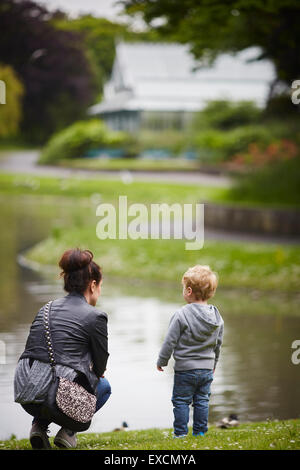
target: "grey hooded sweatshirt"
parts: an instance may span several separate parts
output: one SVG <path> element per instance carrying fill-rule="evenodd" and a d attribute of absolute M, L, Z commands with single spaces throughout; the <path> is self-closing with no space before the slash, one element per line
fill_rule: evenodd
<path fill-rule="evenodd" d="M 174 367 L 175 371 L 197 369 L 215 369 L 218 360 L 223 337 L 224 322 L 216 306 L 209 304 L 190 303 L 180 308 L 171 318 L 167 334 L 160 351 L 157 366 L 166 366 L 173 352 L 175 363 Z"/>

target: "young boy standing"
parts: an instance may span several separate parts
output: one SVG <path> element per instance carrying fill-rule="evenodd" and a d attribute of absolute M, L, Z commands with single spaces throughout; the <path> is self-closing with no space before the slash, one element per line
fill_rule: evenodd
<path fill-rule="evenodd" d="M 218 282 L 216 273 L 212 272 L 209 266 L 197 265 L 187 270 L 182 279 L 183 289 L 183 296 L 187 303 L 174 313 L 170 321 L 169 328 L 158 357 L 157 364 L 157 370 L 163 371 L 162 367 L 167 365 L 172 353 L 175 361 L 174 370 L 174 382 L 172 398 L 174 417 L 174 437 L 184 437 L 188 434 L 189 408 L 190 404 L 194 406 L 193 419 L 193 436 L 203 436 L 207 430 L 210 391 L 210 387 L 213 380 L 213 374 L 218 360 L 223 337 L 223 320 L 216 306 L 206 303 L 215 293 Z"/>

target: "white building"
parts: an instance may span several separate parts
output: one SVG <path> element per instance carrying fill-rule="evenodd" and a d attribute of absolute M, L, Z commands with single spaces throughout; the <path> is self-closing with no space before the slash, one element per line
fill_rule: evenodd
<path fill-rule="evenodd" d="M 120 42 L 116 48 L 116 55 L 110 80 L 105 84 L 103 101 L 90 108 L 89 114 L 100 116 L 114 130 L 127 130 L 133 132 L 141 128 L 151 129 L 174 128 L 183 128 L 194 113 L 202 109 L 208 101 L 219 99 L 242 100 L 252 100 L 262 107 L 268 95 L 269 87 L 275 77 L 274 66 L 268 61 L 251 61 L 260 54 L 258 48 L 249 48 L 235 55 L 229 54 L 221 54 L 212 66 L 206 66 L 196 61 L 186 45 L 163 43 L 130 43 Z"/>

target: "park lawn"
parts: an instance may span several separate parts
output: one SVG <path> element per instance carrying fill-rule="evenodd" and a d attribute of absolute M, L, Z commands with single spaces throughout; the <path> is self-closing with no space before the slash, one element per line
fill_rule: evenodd
<path fill-rule="evenodd" d="M 98 170 L 120 170 L 143 171 L 189 171 L 200 170 L 202 165 L 197 161 L 189 160 L 181 158 L 144 159 L 144 158 L 75 158 L 77 159 L 60 160 L 55 164 L 58 166 L 81 169 Z"/>
<path fill-rule="evenodd" d="M 105 174 L 92 178 L 86 178 L 81 176 L 65 177 L 41 176 L 18 173 L 13 174 L 5 173 L 0 173 L 0 193 L 5 194 L 20 195 L 27 194 L 41 196 L 41 195 L 78 198 L 97 198 L 103 202 L 117 203 L 120 195 L 126 195 L 129 203 L 143 203 L 147 204 L 156 203 L 167 203 L 194 204 L 204 202 L 214 202 L 246 207 L 291 208 L 299 208 L 299 203 L 291 201 L 269 201 L 263 200 L 259 201 L 245 198 L 241 200 L 237 199 L 235 194 L 230 187 L 222 187 L 206 186 L 202 184 L 171 182 L 166 181 L 160 182 L 128 181 L 128 175 L 117 175 L 117 179 L 109 179 Z"/>
<path fill-rule="evenodd" d="M 52 232 L 47 239 L 43 240 L 27 252 L 26 257 L 44 266 L 49 265 L 57 266 L 58 259 L 65 249 L 78 246 L 91 249 L 105 274 L 123 277 L 125 272 L 128 279 L 139 279 L 147 281 L 170 281 L 178 283 L 188 266 L 196 264 L 208 264 L 219 273 L 221 288 L 246 288 L 290 292 L 300 291 L 300 246 L 263 243 L 217 241 L 205 240 L 203 250 L 187 251 L 183 240 L 157 240 L 151 239 L 99 240 L 96 235 L 96 226 L 100 219 L 96 217 L 96 206 L 101 202 L 110 202 L 117 205 L 119 195 L 127 195 L 128 204 L 137 203 L 193 203 L 203 200 L 226 201 L 228 189 L 208 187 L 198 185 L 134 182 L 130 184 L 104 179 L 59 178 L 22 175 L 0 174 L 0 192 L 6 195 L 54 196 L 54 204 L 63 205 L 65 201 L 71 201 L 75 208 L 78 206 L 78 214 L 70 217 L 68 223 L 53 227 Z M 80 216 L 82 212 L 89 215 L 87 219 Z M 87 207 L 80 208 L 83 202 Z"/>
<path fill-rule="evenodd" d="M 254 423 L 243 423 L 239 427 L 225 430 L 211 426 L 205 436 L 196 438 L 192 436 L 191 430 L 186 438 L 180 439 L 172 439 L 172 429 L 156 429 L 124 431 L 105 433 L 86 433 L 78 435 L 78 441 L 77 450 L 194 450 L 300 450 L 300 419 L 293 420 L 277 421 L 269 421 Z M 9 440 L 4 441 L 0 441 L 0 449 L 21 450 L 32 449 L 28 439 L 17 440 L 13 435 Z M 50 440 L 53 449 L 57 449 L 53 444 L 53 436 Z"/>
<path fill-rule="evenodd" d="M 198 203 L 202 200 L 220 201 L 226 200 L 227 188 L 219 188 L 194 184 L 186 184 L 163 182 L 140 182 L 134 181 L 129 184 L 126 180 L 124 182 L 120 180 L 109 180 L 105 175 L 101 178 L 86 178 L 78 177 L 64 178 L 50 177 L 21 174 L 10 174 L 0 173 L 0 192 L 4 194 L 12 194 L 47 195 L 64 197 L 81 198 L 98 197 L 101 202 L 110 202 L 114 203 L 118 202 L 119 195 L 126 195 L 129 203 L 165 203 L 169 204 L 176 203 Z"/>
<path fill-rule="evenodd" d="M 222 288 L 248 288 L 292 292 L 299 291 L 300 281 L 300 245 L 283 245 L 263 243 L 253 243 L 204 240 L 204 247 L 200 250 L 185 250 L 185 240 L 128 239 L 124 240 L 117 240 L 111 239 L 101 240 L 96 237 L 96 225 L 98 221 L 95 216 L 93 221 L 87 225 L 78 225 L 65 230 L 61 227 L 55 227 L 50 236 L 30 249 L 25 255 L 28 260 L 45 265 L 57 266 L 58 260 L 64 250 L 78 246 L 83 249 L 88 247 L 94 254 L 95 260 L 102 266 L 104 274 L 116 277 L 123 277 L 148 281 L 175 281 L 179 286 L 182 275 L 188 267 L 197 264 L 209 264 L 213 270 L 218 272 Z"/>

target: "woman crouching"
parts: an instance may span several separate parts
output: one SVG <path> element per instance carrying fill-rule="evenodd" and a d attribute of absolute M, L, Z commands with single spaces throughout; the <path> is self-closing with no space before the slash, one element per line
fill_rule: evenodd
<path fill-rule="evenodd" d="M 47 433 L 49 424 L 53 422 L 62 425 L 65 415 L 49 405 L 49 396 L 52 383 L 53 375 L 78 384 L 84 388 L 84 393 L 95 400 L 95 413 L 103 406 L 111 394 L 110 384 L 103 376 L 108 359 L 107 314 L 103 312 L 99 312 L 95 307 L 101 291 L 102 279 L 101 269 L 93 260 L 93 254 L 88 250 L 72 249 L 65 252 L 62 256 L 59 263 L 64 281 L 64 288 L 68 295 L 43 306 L 40 310 L 32 323 L 24 351 L 19 360 L 15 374 L 14 385 L 15 401 L 21 404 L 24 409 L 34 417 L 30 434 L 30 442 L 34 449 L 50 449 L 50 445 Z M 70 448 L 76 447 L 77 442 L 76 433 L 77 427 L 72 425 L 72 420 L 67 418 L 68 427 L 62 426 L 55 437 L 53 443 L 59 447 Z"/>

